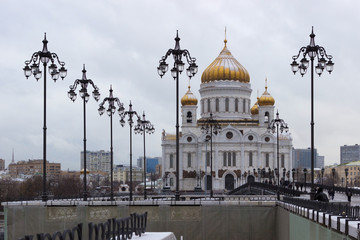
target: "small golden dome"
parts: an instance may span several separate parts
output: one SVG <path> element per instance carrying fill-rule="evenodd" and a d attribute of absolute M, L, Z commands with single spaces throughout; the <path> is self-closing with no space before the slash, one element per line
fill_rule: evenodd
<path fill-rule="evenodd" d="M 201 82 L 204 83 L 210 82 L 218 80 L 229 80 L 238 81 L 246 83 L 250 83 L 250 77 L 248 71 L 235 59 L 227 48 L 226 44 L 227 44 L 226 38 L 224 41 L 225 45 L 223 49 L 220 53 L 218 57 L 207 67 L 203 73 L 201 78 Z"/>
<path fill-rule="evenodd" d="M 84 173 L 84 169 L 81 169 L 80 172 L 82 175 Z M 88 170 L 87 168 L 86 173 L 90 173 L 89 168 Z"/>
<path fill-rule="evenodd" d="M 255 115 L 259 114 L 259 110 L 258 101 L 256 101 L 256 103 L 252 106 L 251 110 L 251 114 L 254 115 Z"/>
<path fill-rule="evenodd" d="M 258 105 L 261 106 L 273 106 L 275 103 L 275 99 L 268 93 L 267 88 L 267 81 L 266 79 L 266 84 L 264 93 L 262 95 L 258 100 Z"/>
<path fill-rule="evenodd" d="M 188 87 L 188 90 L 185 95 L 181 98 L 181 102 L 182 106 L 187 105 L 197 105 L 198 101 L 196 97 L 193 94 L 190 89 L 190 84 Z"/>

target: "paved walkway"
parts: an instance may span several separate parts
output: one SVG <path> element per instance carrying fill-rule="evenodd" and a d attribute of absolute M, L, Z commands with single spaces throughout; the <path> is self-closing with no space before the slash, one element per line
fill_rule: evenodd
<path fill-rule="evenodd" d="M 330 200 L 330 202 L 338 202 L 342 201 L 347 202 L 348 200 L 347 196 L 343 193 L 336 192 L 334 198 L 334 200 Z M 352 195 L 351 200 L 351 206 L 360 206 L 360 195 Z M 310 192 L 310 188 L 306 188 L 306 191 L 309 192 Z M 329 198 L 328 193 L 325 189 L 324 193 L 325 192 Z"/>

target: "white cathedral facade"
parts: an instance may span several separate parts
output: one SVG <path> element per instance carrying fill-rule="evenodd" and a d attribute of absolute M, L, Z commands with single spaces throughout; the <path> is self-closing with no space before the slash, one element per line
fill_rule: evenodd
<path fill-rule="evenodd" d="M 267 92 L 267 85 L 263 94 L 257 98 L 257 102 L 251 107 L 250 97 L 252 92 L 249 73 L 232 55 L 227 48 L 227 41 L 225 40 L 225 46 L 218 56 L 206 69 L 202 74 L 199 93 L 201 97 L 198 109 L 198 101 L 191 91 L 189 85 L 188 90 L 181 100 L 181 130 L 179 138 L 179 190 L 184 191 L 192 191 L 196 189 L 209 190 L 211 186 L 215 193 L 233 189 L 249 181 L 277 181 L 276 174 L 274 180 L 274 169 L 277 169 L 277 140 L 276 135 L 268 131 L 268 125 L 275 118 L 274 109 L 275 99 Z M 164 182 L 164 187 L 176 190 L 176 134 L 170 134 L 163 130 L 162 137 L 162 171 Z M 279 134 L 279 172 L 280 178 L 286 173 L 285 180 L 289 177 L 292 167 L 292 139 L 290 134 L 285 132 Z M 212 136 L 212 182 L 211 180 L 210 147 L 209 135 L 200 130 L 204 123 L 211 115 L 221 126 L 219 133 Z M 200 110 L 200 119 L 196 118 Z"/>

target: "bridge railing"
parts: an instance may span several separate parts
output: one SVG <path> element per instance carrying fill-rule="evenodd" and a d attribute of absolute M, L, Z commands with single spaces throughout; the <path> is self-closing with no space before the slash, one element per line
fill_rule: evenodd
<path fill-rule="evenodd" d="M 265 183 L 257 182 L 250 182 L 252 183 L 247 183 L 233 190 L 228 193 L 230 195 L 235 195 L 243 190 L 249 189 L 251 192 L 251 188 L 254 188 L 264 190 L 272 193 L 275 194 L 278 192 L 281 194 L 291 196 L 299 196 L 304 193 L 303 192 L 295 190 L 296 189 L 289 188 L 285 186 L 278 186 Z"/>
<path fill-rule="evenodd" d="M 114 218 L 102 223 L 88 223 L 88 233 L 87 235 L 89 240 L 99 240 L 132 239 L 133 235 L 141 237 L 140 236 L 145 233 L 147 225 L 147 212 L 141 214 L 134 213 L 127 217 L 118 219 Z M 31 235 L 27 235 L 23 238 L 17 240 L 55 240 L 62 239 L 83 240 L 83 224 L 81 223 L 71 229 L 64 230 L 63 232 L 59 231 L 52 233 L 54 234 L 46 233 L 38 233 L 35 237 Z"/>

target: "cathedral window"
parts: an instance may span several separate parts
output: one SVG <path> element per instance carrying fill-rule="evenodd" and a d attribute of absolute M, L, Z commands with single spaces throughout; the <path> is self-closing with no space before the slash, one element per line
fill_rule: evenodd
<path fill-rule="evenodd" d="M 207 152 L 206 155 L 206 166 L 210 166 L 210 152 Z"/>
<path fill-rule="evenodd" d="M 283 153 L 281 156 L 281 168 L 284 168 L 285 164 L 285 157 Z"/>
<path fill-rule="evenodd" d="M 235 101 L 235 112 L 238 112 L 238 98 L 236 98 Z"/>
<path fill-rule="evenodd" d="M 232 153 L 230 152 L 228 152 L 228 166 L 231 166 L 231 159 Z"/>
<path fill-rule="evenodd" d="M 210 101 L 210 99 L 207 99 L 207 112 L 211 112 Z"/>
<path fill-rule="evenodd" d="M 245 111 L 246 106 L 246 102 L 244 98 L 243 100 L 243 111 L 245 114 L 246 109 Z"/>
<path fill-rule="evenodd" d="M 266 153 L 265 158 L 265 166 L 268 167 L 269 167 L 269 153 Z"/>
<path fill-rule="evenodd" d="M 264 121 L 266 123 L 270 122 L 269 121 L 269 112 L 265 112 Z"/>
<path fill-rule="evenodd" d="M 249 152 L 249 166 L 253 166 L 253 156 L 252 152 Z"/>
<path fill-rule="evenodd" d="M 233 152 L 233 160 L 232 158 L 233 162 L 233 166 L 236 166 L 236 152 Z"/>
<path fill-rule="evenodd" d="M 187 156 L 187 167 L 190 168 L 191 166 L 191 153 L 188 153 Z"/>
<path fill-rule="evenodd" d="M 220 99 L 216 98 L 216 112 L 219 112 L 219 100 Z"/>
<path fill-rule="evenodd" d="M 223 152 L 223 166 L 236 166 L 236 152 Z"/>
<path fill-rule="evenodd" d="M 227 154 L 225 151 L 223 154 L 223 166 L 228 166 L 226 165 L 227 163 Z"/>
<path fill-rule="evenodd" d="M 225 111 L 229 111 L 229 98 L 226 98 L 225 101 Z"/>
<path fill-rule="evenodd" d="M 173 161 L 173 154 L 170 154 L 170 162 L 169 166 L 170 164 L 169 168 L 173 168 L 174 167 L 173 164 L 174 164 Z"/>
<path fill-rule="evenodd" d="M 187 123 L 192 123 L 192 113 L 189 111 L 188 111 L 186 116 L 187 118 Z"/>

